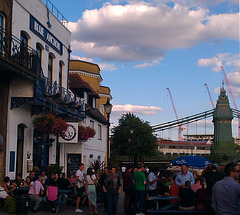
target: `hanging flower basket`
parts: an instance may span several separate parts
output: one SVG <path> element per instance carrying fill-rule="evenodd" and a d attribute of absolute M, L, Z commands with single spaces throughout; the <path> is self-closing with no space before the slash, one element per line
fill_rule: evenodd
<path fill-rule="evenodd" d="M 56 115 L 51 113 L 46 113 L 48 114 L 44 114 L 41 116 L 34 118 L 33 123 L 34 127 L 36 128 L 43 133 L 45 133 L 50 134 L 56 136 L 60 136 L 58 135 L 64 136 L 66 131 L 68 127 L 68 125 L 64 119 L 56 117 Z"/>
<path fill-rule="evenodd" d="M 95 133 L 96 133 L 94 129 L 88 126 L 86 127 L 82 125 L 81 124 L 78 128 L 78 134 L 79 140 L 87 141 L 88 139 L 94 137 Z"/>

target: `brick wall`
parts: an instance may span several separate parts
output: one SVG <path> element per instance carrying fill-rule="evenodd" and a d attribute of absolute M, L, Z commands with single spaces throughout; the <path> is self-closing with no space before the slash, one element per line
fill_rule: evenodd
<path fill-rule="evenodd" d="M 0 77 L 0 123 L 0 134 L 2 134 L 3 138 L 3 142 L 0 146 L 0 181 L 2 181 L 3 177 L 5 177 L 6 156 L 6 146 L 7 128 L 7 122 L 8 104 L 9 85 L 9 84 L 7 80 L 3 80 L 5 79 L 2 77 Z"/>

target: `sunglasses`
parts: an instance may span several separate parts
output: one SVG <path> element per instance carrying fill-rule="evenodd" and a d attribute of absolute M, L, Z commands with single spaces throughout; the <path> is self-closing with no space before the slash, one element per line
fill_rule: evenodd
<path fill-rule="evenodd" d="M 240 170 L 236 170 L 233 172 L 238 172 L 239 174 Z"/>

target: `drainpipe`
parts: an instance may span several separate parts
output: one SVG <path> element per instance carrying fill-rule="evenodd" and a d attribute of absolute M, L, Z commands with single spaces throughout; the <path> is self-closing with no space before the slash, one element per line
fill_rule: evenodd
<path fill-rule="evenodd" d="M 70 53 L 73 51 L 70 49 L 70 45 L 69 44 L 68 53 L 68 64 L 67 73 L 68 71 L 67 76 L 67 93 L 69 89 L 69 71 L 70 57 Z"/>

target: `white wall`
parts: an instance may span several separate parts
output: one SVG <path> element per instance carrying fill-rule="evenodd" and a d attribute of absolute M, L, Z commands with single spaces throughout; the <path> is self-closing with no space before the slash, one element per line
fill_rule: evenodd
<path fill-rule="evenodd" d="M 48 28 L 47 23 L 48 19 L 47 18 L 47 9 L 45 5 L 39 0 L 14 0 L 13 3 L 13 17 L 12 34 L 20 39 L 20 32 L 23 31 L 27 32 L 30 37 L 29 42 L 29 46 L 36 50 L 36 44 L 40 43 L 44 48 L 42 55 L 42 68 L 45 76 L 47 77 L 48 69 L 48 57 L 49 53 L 53 53 L 55 57 L 54 64 L 53 80 L 58 80 L 59 74 L 58 75 L 59 69 L 59 61 L 63 61 L 65 66 L 64 65 L 63 78 L 63 87 L 67 88 L 67 79 L 68 57 L 68 48 L 70 47 L 71 35 L 70 31 L 64 27 L 58 19 L 54 15 L 50 13 L 50 20 L 52 25 L 51 28 Z M 43 25 L 63 44 L 63 55 L 61 55 L 57 52 L 43 40 L 30 30 L 30 13 Z M 45 45 L 48 45 L 50 51 L 45 50 Z"/>
<path fill-rule="evenodd" d="M 55 16 L 50 13 L 50 20 L 52 25 L 51 29 L 47 27 L 47 9 L 45 5 L 39 0 L 13 0 L 12 34 L 19 39 L 21 31 L 25 31 L 30 37 L 28 45 L 36 50 L 36 44 L 39 43 L 44 47 L 42 58 L 42 66 L 45 76 L 47 76 L 48 68 L 48 58 L 49 52 L 53 53 L 56 57 L 55 61 L 55 65 L 53 74 L 53 79 L 58 81 L 59 73 L 59 61 L 64 61 L 63 82 L 63 87 L 67 88 L 68 64 L 68 50 L 67 50 L 70 46 L 70 39 L 71 34 L 69 30 L 65 28 Z M 31 105 L 23 105 L 18 108 L 10 109 L 11 102 L 9 102 L 8 125 L 7 133 L 6 166 L 6 175 L 10 177 L 11 179 L 15 179 L 15 172 L 10 172 L 9 171 L 9 163 L 10 151 L 15 151 L 15 171 L 16 171 L 17 142 L 17 128 L 19 124 L 26 124 L 25 132 L 24 143 L 23 168 L 23 177 L 27 177 L 27 150 L 31 155 L 29 160 L 33 160 L 33 129 L 31 113 Z M 61 55 L 48 45 L 49 51 L 45 50 L 45 45 L 47 45 L 43 40 L 30 30 L 30 13 L 55 36 L 63 45 L 63 55 Z M 55 141 L 49 151 L 49 162 L 53 164 L 56 160 L 56 141 Z M 11 83 L 10 88 L 9 101 L 11 101 L 11 95 L 20 96 L 19 94 L 16 94 L 16 87 L 20 85 L 18 85 Z M 33 87 L 30 84 L 26 89 L 33 91 Z M 33 95 L 33 92 L 28 92 L 25 96 Z M 18 89 L 18 93 L 20 92 Z"/>
<path fill-rule="evenodd" d="M 9 162 L 6 162 L 6 176 L 8 176 L 12 179 L 15 179 L 16 164 L 17 156 L 17 132 L 18 126 L 19 124 L 23 124 L 26 126 L 24 136 L 24 144 L 23 165 L 23 171 L 24 175 L 22 176 L 26 177 L 27 167 L 27 151 L 31 152 L 31 156 L 30 160 L 32 159 L 33 139 L 33 130 L 31 118 L 28 116 L 31 116 L 31 110 L 30 106 L 26 105 L 22 105 L 21 107 L 13 109 L 9 112 L 8 122 L 7 137 L 7 142 L 8 142 L 7 146 L 6 161 L 9 161 L 10 151 L 15 151 L 15 165 L 14 172 L 9 172 Z"/>

